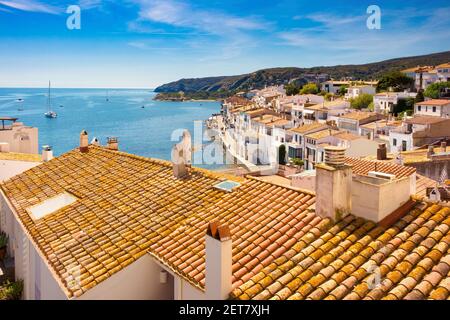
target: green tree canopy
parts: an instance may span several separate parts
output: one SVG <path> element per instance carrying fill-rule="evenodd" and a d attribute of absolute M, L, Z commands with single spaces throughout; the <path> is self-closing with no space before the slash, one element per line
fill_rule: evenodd
<path fill-rule="evenodd" d="M 395 92 L 400 92 L 412 88 L 415 80 L 411 78 L 399 71 L 394 71 L 385 74 L 381 78 L 378 83 L 377 88 L 377 92 L 393 90 Z"/>
<path fill-rule="evenodd" d="M 341 85 L 338 91 L 337 92 L 338 95 L 343 96 L 347 93 L 348 85 Z"/>
<path fill-rule="evenodd" d="M 286 94 L 289 96 L 298 94 L 300 91 L 301 87 L 298 86 L 293 82 L 284 86 L 285 91 L 286 89 Z"/>
<path fill-rule="evenodd" d="M 300 91 L 300 94 L 316 94 L 320 91 L 319 90 L 318 86 L 314 83 L 307 83 L 309 84 L 305 84 Z"/>
<path fill-rule="evenodd" d="M 450 82 L 448 81 L 446 82 L 437 82 L 432 84 L 428 86 L 424 93 L 424 96 L 430 98 L 436 99 L 440 97 L 440 92 L 441 90 L 446 88 L 450 88 Z"/>
<path fill-rule="evenodd" d="M 415 103 L 423 102 L 424 100 L 424 95 L 422 90 L 419 90 L 419 91 L 416 96 L 415 101 Z"/>
<path fill-rule="evenodd" d="M 393 112 L 395 114 L 400 114 L 406 111 L 412 111 L 414 108 L 415 99 L 413 98 L 400 98 L 397 103 L 398 104 L 394 105 Z"/>
<path fill-rule="evenodd" d="M 361 110 L 362 109 L 369 108 L 369 107 L 373 101 L 373 96 L 369 94 L 361 94 L 357 97 L 352 99 L 350 99 L 351 107 L 355 109 Z"/>

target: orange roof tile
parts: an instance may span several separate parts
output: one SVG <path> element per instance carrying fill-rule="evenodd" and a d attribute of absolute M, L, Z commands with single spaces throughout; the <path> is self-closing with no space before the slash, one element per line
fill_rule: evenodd
<path fill-rule="evenodd" d="M 194 285 L 203 288 L 205 280 L 204 237 L 208 223 L 213 220 L 226 222 L 230 228 L 233 245 L 233 286 L 241 285 L 289 249 L 290 239 L 300 239 L 311 227 L 320 228 L 320 220 L 307 210 L 314 202 L 314 194 L 279 186 L 251 178 L 230 177 L 197 168 L 190 169 L 190 179 L 176 179 L 173 175 L 171 162 L 145 158 L 90 145 L 88 153 L 81 153 L 76 149 L 14 177 L 0 185 L 2 192 L 6 195 L 32 240 L 45 258 L 68 298 L 80 295 L 147 253 Z M 38 220 L 33 221 L 27 211 L 28 208 L 63 192 L 71 193 L 78 198 L 76 202 Z M 239 181 L 241 185 L 228 194 L 212 187 L 218 182 L 227 178 Z M 71 283 L 67 269 L 74 265 L 81 266 L 81 283 Z"/>
<path fill-rule="evenodd" d="M 345 299 L 447 299 L 450 294 L 448 288 L 450 277 L 450 208 L 441 205 L 416 203 L 415 207 L 390 227 L 384 228 L 372 222 L 350 215 L 337 222 L 333 223 L 327 219 L 320 219 L 319 227 L 309 230 L 269 266 L 264 268 L 248 281 L 233 290 L 231 299 L 287 299 L 291 300 L 310 299 L 324 299 L 328 300 Z"/>
<path fill-rule="evenodd" d="M 361 175 L 368 175 L 369 171 L 374 171 L 386 173 L 395 175 L 398 178 L 409 176 L 415 173 L 416 169 L 412 167 L 403 166 L 391 162 L 372 160 L 367 160 L 355 158 L 348 157 L 345 159 L 345 163 L 352 166 L 353 173 Z"/>
<path fill-rule="evenodd" d="M 424 101 L 422 102 L 416 103 L 416 105 L 423 106 L 443 106 L 449 104 L 450 104 L 450 100 L 444 99 L 433 99 L 431 100 Z"/>
<path fill-rule="evenodd" d="M 325 124 L 324 124 L 317 122 L 313 122 L 315 123 L 308 124 L 298 127 L 290 129 L 289 131 L 302 134 L 305 133 L 315 130 L 325 129 L 329 127 Z"/>

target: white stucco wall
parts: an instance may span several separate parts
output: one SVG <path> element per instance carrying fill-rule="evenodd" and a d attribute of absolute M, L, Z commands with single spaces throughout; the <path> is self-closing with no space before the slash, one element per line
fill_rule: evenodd
<path fill-rule="evenodd" d="M 357 216 L 376 222 L 378 222 L 390 214 L 406 202 L 410 197 L 410 192 L 411 184 L 410 177 L 407 177 L 389 182 L 374 178 L 362 176 L 352 180 L 352 213 Z"/>
<path fill-rule="evenodd" d="M 163 270 L 149 255 L 145 255 L 128 266 L 97 285 L 78 298 L 80 300 L 169 300 L 173 299 L 174 289 L 173 277 L 168 274 L 168 281 L 164 284 L 160 283 L 160 271 Z"/>

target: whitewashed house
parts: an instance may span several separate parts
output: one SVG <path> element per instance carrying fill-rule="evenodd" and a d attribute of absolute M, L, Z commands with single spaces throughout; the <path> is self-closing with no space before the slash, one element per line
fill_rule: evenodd
<path fill-rule="evenodd" d="M 394 108 L 398 103 L 399 99 L 414 98 L 416 97 L 417 93 L 403 92 L 382 92 L 384 93 L 379 93 L 374 96 L 374 111 L 379 113 L 383 113 L 385 114 L 394 112 Z"/>
<path fill-rule="evenodd" d="M 414 114 L 417 115 L 431 116 L 440 117 L 444 117 L 446 118 L 450 116 L 450 100 L 440 99 L 431 99 L 415 104 L 414 110 Z"/>

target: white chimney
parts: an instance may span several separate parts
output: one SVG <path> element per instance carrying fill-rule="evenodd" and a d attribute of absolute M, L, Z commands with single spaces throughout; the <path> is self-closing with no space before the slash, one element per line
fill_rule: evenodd
<path fill-rule="evenodd" d="M 79 148 L 80 152 L 84 153 L 88 151 L 88 146 L 89 144 L 88 139 L 88 135 L 87 131 L 83 130 L 80 134 L 80 144 Z"/>
<path fill-rule="evenodd" d="M 53 159 L 53 151 L 51 146 L 45 145 L 42 150 L 42 160 L 43 162 L 47 162 Z"/>
<path fill-rule="evenodd" d="M 173 173 L 176 178 L 182 178 L 188 175 L 188 168 L 191 164 L 192 154 L 191 137 L 189 131 L 184 131 L 181 142 L 173 146 L 172 151 L 172 155 Z"/>
<path fill-rule="evenodd" d="M 115 137 L 108 137 L 107 140 L 107 149 L 113 150 L 117 151 L 118 149 L 118 139 Z"/>
<path fill-rule="evenodd" d="M 316 164 L 316 214 L 322 217 L 329 217 L 334 220 L 338 220 L 351 212 L 351 197 L 352 175 L 352 167 L 345 164 L 345 152 L 346 148 L 333 146 L 324 147 L 325 153 L 325 163 Z"/>
<path fill-rule="evenodd" d="M 100 146 L 100 142 L 98 138 L 96 137 L 94 137 L 91 142 L 91 144 L 96 146 Z"/>
<path fill-rule="evenodd" d="M 206 298 L 210 300 L 223 300 L 227 299 L 232 289 L 232 242 L 228 225 L 219 226 L 217 222 L 209 223 L 205 239 L 206 271 L 205 285 L 206 289 Z"/>

